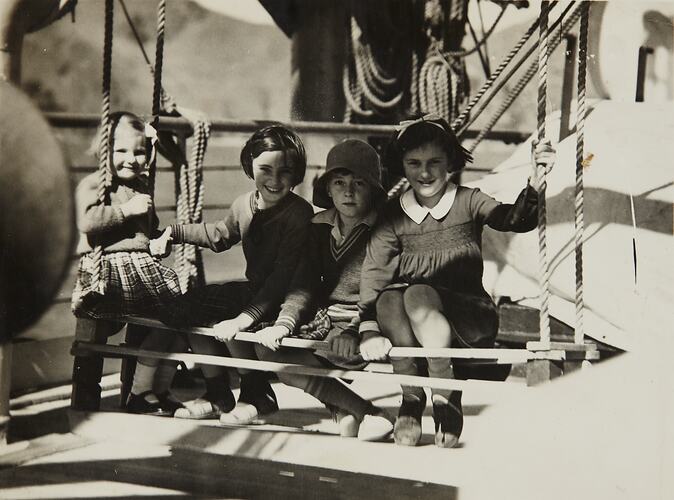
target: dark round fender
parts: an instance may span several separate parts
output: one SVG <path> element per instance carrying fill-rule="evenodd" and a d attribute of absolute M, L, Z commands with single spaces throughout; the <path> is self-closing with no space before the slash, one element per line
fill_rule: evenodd
<path fill-rule="evenodd" d="M 0 340 L 21 331 L 39 316 L 49 304 L 62 281 L 72 254 L 75 232 L 72 187 L 62 151 L 49 125 L 39 111 L 22 92 L 8 82 L 0 82 Z"/>

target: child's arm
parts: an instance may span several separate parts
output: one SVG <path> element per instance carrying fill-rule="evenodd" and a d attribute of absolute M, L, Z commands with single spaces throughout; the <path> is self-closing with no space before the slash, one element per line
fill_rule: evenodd
<path fill-rule="evenodd" d="M 290 334 L 294 331 L 301 318 L 305 318 L 314 305 L 320 290 L 321 277 L 320 260 L 316 235 L 310 230 L 302 260 L 298 263 L 275 325 L 287 328 Z"/>
<path fill-rule="evenodd" d="M 376 319 L 376 301 L 380 293 L 385 287 L 393 282 L 397 275 L 399 264 L 399 256 L 401 251 L 400 242 L 390 221 L 385 216 L 380 216 L 378 223 L 374 228 L 367 246 L 366 254 L 362 268 L 360 291 L 360 299 L 358 305 L 361 322 L 359 328 L 359 334 L 367 331 L 380 332 Z"/>
<path fill-rule="evenodd" d="M 225 218 L 214 223 L 184 224 L 175 224 L 170 226 L 171 232 L 171 241 L 174 243 L 187 243 L 210 249 L 216 252 L 221 252 L 227 250 L 237 243 L 241 241 L 239 222 L 244 215 L 245 205 L 247 197 L 243 196 L 236 199 Z"/>
<path fill-rule="evenodd" d="M 522 233 L 533 230 L 538 222 L 538 190 L 540 186 L 539 171 L 544 168 L 547 174 L 555 164 L 555 151 L 548 140 L 532 143 L 532 172 L 529 181 L 513 204 L 505 203 L 492 206 L 495 201 L 485 200 L 480 201 L 479 196 L 474 200 L 477 205 L 477 212 L 483 212 L 490 210 L 485 214 L 484 221 L 489 227 L 498 231 L 512 231 L 518 233 Z"/>
<path fill-rule="evenodd" d="M 79 184 L 76 191 L 77 209 L 77 227 L 82 233 L 91 235 L 112 229 L 123 224 L 128 218 L 145 214 L 151 209 L 152 203 L 150 195 L 138 194 L 124 204 L 118 205 L 105 205 L 98 200 L 98 181 L 90 175 Z"/>
<path fill-rule="evenodd" d="M 259 321 L 278 307 L 283 300 L 296 271 L 298 264 L 305 251 L 310 227 L 310 220 L 313 215 L 311 207 L 307 204 L 302 204 L 290 215 L 281 239 L 279 243 L 273 272 L 265 279 L 264 283 L 243 313 L 253 318 L 255 322 Z"/>

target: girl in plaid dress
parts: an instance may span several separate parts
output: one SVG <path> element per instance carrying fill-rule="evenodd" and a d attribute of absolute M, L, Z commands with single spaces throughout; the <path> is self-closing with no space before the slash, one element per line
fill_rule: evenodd
<path fill-rule="evenodd" d="M 105 321 L 111 335 L 125 326 L 117 321 L 120 316 L 135 315 L 161 317 L 163 308 L 173 299 L 181 294 L 178 277 L 173 270 L 161 264 L 150 252 L 150 239 L 158 235 L 158 221 L 148 189 L 148 164 L 155 151 L 156 132 L 137 116 L 128 112 L 116 112 L 110 116 L 109 168 L 105 203 L 98 200 L 99 174 L 95 173 L 84 178 L 76 189 L 77 224 L 81 234 L 78 252 L 81 256 L 72 301 L 72 310 L 77 317 Z M 167 394 L 172 374 L 172 363 L 166 363 L 168 372 L 160 375 L 164 387 L 153 387 L 157 365 L 156 361 L 141 358 L 138 363 L 130 398 L 126 406 L 130 411 L 146 413 L 172 412 L 181 405 Z M 165 350 L 178 338 L 153 330 L 144 340 L 142 348 Z M 104 253 L 100 278 L 104 285 L 104 293 L 94 288 L 92 249 L 101 244 Z"/>

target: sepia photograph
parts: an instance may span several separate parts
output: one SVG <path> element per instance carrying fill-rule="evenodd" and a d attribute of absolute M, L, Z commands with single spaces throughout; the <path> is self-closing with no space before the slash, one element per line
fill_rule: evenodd
<path fill-rule="evenodd" d="M 0 500 L 214 498 L 218 499 L 667 500 L 674 498 L 674 373 L 668 360 L 674 342 L 674 0 L 0 0 Z"/>

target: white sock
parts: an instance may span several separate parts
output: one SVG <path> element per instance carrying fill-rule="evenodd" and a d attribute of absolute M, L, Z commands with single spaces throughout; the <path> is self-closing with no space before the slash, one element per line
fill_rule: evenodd
<path fill-rule="evenodd" d="M 138 361 L 135 372 L 131 392 L 133 394 L 138 395 L 144 392 L 152 389 L 155 372 L 157 371 L 157 366 L 148 366 Z"/>

